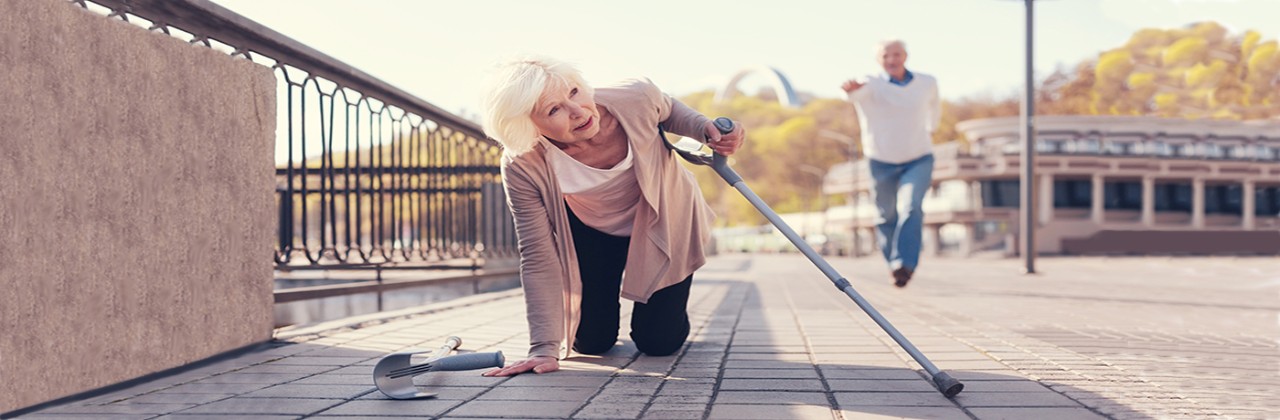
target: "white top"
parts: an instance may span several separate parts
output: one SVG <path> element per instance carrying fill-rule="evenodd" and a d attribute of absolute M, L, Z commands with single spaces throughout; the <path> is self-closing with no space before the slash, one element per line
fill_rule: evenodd
<path fill-rule="evenodd" d="M 907 85 L 901 86 L 890 83 L 888 75 L 868 76 L 864 78 L 864 86 L 848 95 L 858 112 L 861 129 L 861 138 L 864 154 L 868 158 L 887 163 L 905 163 L 927 155 L 932 151 L 931 133 L 939 126 L 941 114 L 936 78 L 923 73 L 912 72 L 913 78 Z"/>
<path fill-rule="evenodd" d="M 561 189 L 569 206 L 573 212 L 584 224 L 605 233 L 616 236 L 630 236 L 641 195 L 641 191 L 633 167 L 632 149 L 629 142 L 626 157 L 610 169 L 600 169 L 588 166 L 576 160 L 557 147 L 547 142 L 546 146 L 550 151 L 547 155 Z"/>

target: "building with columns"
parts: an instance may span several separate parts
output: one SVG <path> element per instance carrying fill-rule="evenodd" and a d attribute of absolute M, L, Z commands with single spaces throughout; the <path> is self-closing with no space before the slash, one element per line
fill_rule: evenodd
<path fill-rule="evenodd" d="M 1250 121 L 1209 121 L 1144 117 L 1094 116 L 1040 116 L 1036 118 L 1036 248 L 1042 254 L 1280 254 L 1280 120 Z M 968 143 L 954 142 L 935 147 L 934 188 L 926 199 L 926 240 L 935 250 L 953 246 L 962 254 L 991 249 L 1015 251 L 1019 220 L 1020 124 L 1017 116 L 963 121 L 956 126 Z M 858 232 L 863 253 L 871 250 L 875 212 L 868 192 L 872 185 L 865 160 L 833 166 L 824 180 L 825 194 L 853 194 L 852 206 L 830 209 L 824 216 L 827 232 Z"/>

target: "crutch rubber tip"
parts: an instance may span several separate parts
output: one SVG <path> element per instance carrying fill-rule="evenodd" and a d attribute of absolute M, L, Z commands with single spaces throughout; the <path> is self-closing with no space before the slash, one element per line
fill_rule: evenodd
<path fill-rule="evenodd" d="M 940 372 L 933 376 L 933 380 L 938 390 L 947 398 L 951 398 L 958 394 L 963 390 L 964 386 L 961 382 L 944 372 Z"/>

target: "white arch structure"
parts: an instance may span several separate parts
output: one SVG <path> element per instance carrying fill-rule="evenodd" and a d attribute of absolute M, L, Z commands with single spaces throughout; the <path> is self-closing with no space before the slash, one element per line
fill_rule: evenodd
<path fill-rule="evenodd" d="M 728 83 L 717 90 L 715 97 L 715 102 L 720 102 L 728 99 L 736 89 L 738 83 L 747 76 L 758 72 L 763 73 L 769 76 L 771 86 L 779 102 L 783 105 L 789 107 L 800 107 L 801 104 L 789 81 L 783 73 L 777 69 L 769 66 L 760 66 L 756 67 L 751 67 L 741 70 L 732 77 Z"/>

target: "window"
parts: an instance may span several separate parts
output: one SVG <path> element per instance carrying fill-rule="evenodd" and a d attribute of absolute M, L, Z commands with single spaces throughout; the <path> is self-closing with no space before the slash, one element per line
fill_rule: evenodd
<path fill-rule="evenodd" d="M 1181 212 L 1190 212 L 1192 201 L 1192 186 L 1188 183 L 1157 183 L 1155 186 L 1155 199 L 1154 206 L 1156 211 Z"/>
<path fill-rule="evenodd" d="M 1269 160 L 1271 152 L 1271 149 L 1267 145 L 1263 144 L 1258 144 L 1253 146 L 1253 152 L 1250 157 L 1254 159 L 1261 160 Z"/>
<path fill-rule="evenodd" d="M 1019 207 L 1019 189 L 1020 181 L 1016 180 L 994 180 L 982 181 L 982 186 L 983 206 L 995 208 L 999 207 L 1014 208 Z"/>
<path fill-rule="evenodd" d="M 1106 209 L 1135 210 L 1141 210 L 1142 187 L 1140 182 L 1130 181 L 1120 181 L 1116 182 L 1105 182 L 1104 187 L 1104 205 Z"/>
<path fill-rule="evenodd" d="M 1148 147 L 1148 153 L 1153 155 L 1160 156 L 1168 157 L 1173 155 L 1173 147 L 1169 144 L 1164 142 L 1156 141 L 1158 142 L 1151 143 Z"/>
<path fill-rule="evenodd" d="M 1128 155 L 1132 153 L 1133 143 L 1127 142 L 1108 142 L 1106 145 L 1106 154 L 1117 155 Z"/>
<path fill-rule="evenodd" d="M 1249 152 L 1245 146 L 1241 145 L 1232 145 L 1226 147 L 1228 156 L 1233 159 L 1248 159 Z"/>
<path fill-rule="evenodd" d="M 1223 147 L 1217 144 L 1207 143 L 1201 143 L 1200 148 L 1201 156 L 1210 159 L 1221 159 L 1225 158 L 1225 151 Z"/>
<path fill-rule="evenodd" d="M 1205 185 L 1205 214 L 1233 214 L 1237 215 L 1241 214 L 1242 204 L 1242 187 L 1238 184 L 1227 184 L 1223 185 Z"/>
<path fill-rule="evenodd" d="M 1100 144 L 1096 137 L 1091 136 L 1076 141 L 1075 153 L 1088 154 L 1096 154 L 1100 152 Z"/>
<path fill-rule="evenodd" d="M 1257 187 L 1255 190 L 1255 214 L 1259 216 L 1274 217 L 1280 217 L 1280 187 Z"/>
<path fill-rule="evenodd" d="M 1061 153 L 1062 144 L 1062 140 L 1050 139 L 1048 140 L 1037 140 L 1037 153 L 1053 154 Z"/>
<path fill-rule="evenodd" d="M 1192 144 L 1176 144 L 1172 146 L 1173 151 L 1173 155 L 1177 157 L 1193 157 L 1195 154 L 1195 152 Z"/>
<path fill-rule="evenodd" d="M 1092 184 L 1091 180 L 1054 180 L 1054 208 L 1091 208 L 1092 198 Z"/>

